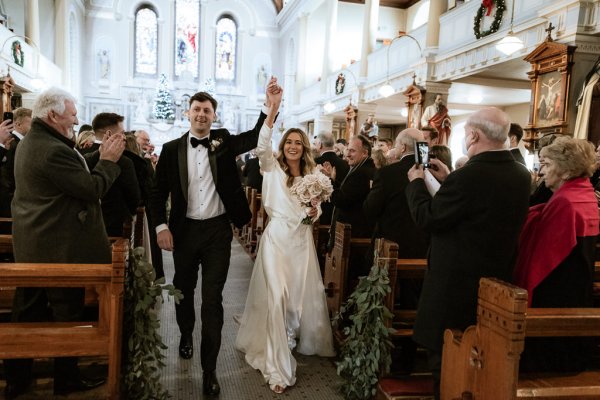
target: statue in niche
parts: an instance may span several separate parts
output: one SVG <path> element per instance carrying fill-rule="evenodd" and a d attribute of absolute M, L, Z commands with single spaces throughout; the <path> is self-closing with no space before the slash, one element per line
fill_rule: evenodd
<path fill-rule="evenodd" d="M 264 65 L 260 65 L 257 75 L 256 88 L 256 93 L 259 95 L 264 95 L 265 90 L 267 81 L 268 79 L 268 74 L 266 70 Z"/>
<path fill-rule="evenodd" d="M 108 50 L 99 50 L 98 55 L 99 77 L 99 79 L 103 79 L 107 80 L 110 79 L 111 66 L 110 62 L 110 58 Z"/>

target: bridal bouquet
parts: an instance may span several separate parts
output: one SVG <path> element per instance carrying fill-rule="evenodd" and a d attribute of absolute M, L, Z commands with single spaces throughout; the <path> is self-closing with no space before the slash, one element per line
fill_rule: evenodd
<path fill-rule="evenodd" d="M 310 209 L 312 207 L 318 207 L 322 201 L 329 201 L 329 200 L 333 191 L 333 187 L 329 178 L 320 172 L 316 171 L 316 172 L 306 175 L 295 183 L 293 185 L 290 189 L 291 193 L 297 198 L 301 205 Z M 307 216 L 302 221 L 303 224 L 310 224 L 313 222 L 311 217 Z"/>

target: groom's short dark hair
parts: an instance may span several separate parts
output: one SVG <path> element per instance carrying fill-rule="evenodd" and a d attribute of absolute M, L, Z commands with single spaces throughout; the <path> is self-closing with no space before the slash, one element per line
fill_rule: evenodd
<path fill-rule="evenodd" d="M 197 92 L 190 98 L 189 103 L 190 107 L 194 100 L 195 101 L 202 102 L 206 101 L 210 101 L 213 107 L 213 111 L 216 112 L 218 103 L 209 93 L 205 92 Z"/>

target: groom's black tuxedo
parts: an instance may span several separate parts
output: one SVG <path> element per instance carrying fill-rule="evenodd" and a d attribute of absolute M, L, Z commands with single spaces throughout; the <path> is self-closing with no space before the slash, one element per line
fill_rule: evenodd
<path fill-rule="evenodd" d="M 178 139 L 169 142 L 164 145 L 156 167 L 155 180 L 150 199 L 150 206 L 153 224 L 157 226 L 167 223 L 165 203 L 170 194 L 171 208 L 168 225 L 173 237 L 173 255 L 175 271 L 173 283 L 184 295 L 183 300 L 175 306 L 177 322 L 183 338 L 189 338 L 190 343 L 195 323 L 194 292 L 198 281 L 199 267 L 201 263 L 201 288 L 202 298 L 201 317 L 202 323 L 201 362 L 204 372 L 214 371 L 221 342 L 221 331 L 223 323 L 222 291 L 227 277 L 231 250 L 232 231 L 230 221 L 240 228 L 251 219 L 251 214 L 241 183 L 236 164 L 236 156 L 256 147 L 260 130 L 266 118 L 262 111 L 253 130 L 232 136 L 226 129 L 211 130 L 209 136 L 208 161 L 216 191 L 225 209 L 224 214 L 205 219 L 194 219 L 187 217 L 188 201 L 188 148 L 191 144 L 188 132 Z"/>
<path fill-rule="evenodd" d="M 215 151 L 209 151 L 209 159 L 211 170 L 218 194 L 226 210 L 227 216 L 239 229 L 251 219 L 251 213 L 241 183 L 237 170 L 236 156 L 246 152 L 256 147 L 259 133 L 266 116 L 262 111 L 255 127 L 251 130 L 237 135 L 232 135 L 225 129 L 210 130 L 210 142 L 214 144 Z M 167 222 L 165 204 L 167 197 L 171 194 L 171 212 L 169 220 L 169 228 L 174 236 L 178 236 L 181 225 L 184 219 L 187 207 L 188 185 L 187 162 L 187 151 L 189 131 L 181 137 L 165 144 L 160 155 L 155 174 L 156 186 L 151 201 L 154 222 L 156 226 Z"/>

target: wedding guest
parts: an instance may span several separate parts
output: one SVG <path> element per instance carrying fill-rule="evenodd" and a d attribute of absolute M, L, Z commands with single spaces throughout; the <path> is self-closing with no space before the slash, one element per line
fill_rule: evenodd
<path fill-rule="evenodd" d="M 540 151 L 540 175 L 544 178 L 545 184 L 553 193 L 548 202 L 531 207 L 520 237 L 518 258 L 515 270 L 515 283 L 528 290 L 529 307 L 593 307 L 593 292 L 595 249 L 599 223 L 598 206 L 592 185 L 589 179 L 595 168 L 594 146 L 588 141 L 564 136 L 557 139 Z M 572 338 L 537 338 L 528 340 L 521 361 L 522 368 L 531 371 L 581 371 L 587 367 L 593 353 L 588 339 Z"/>
<path fill-rule="evenodd" d="M 429 169 L 437 179 L 443 182 L 433 198 L 426 188 L 422 166 L 412 168 L 408 174 L 410 182 L 406 188 L 409 207 L 417 226 L 431 234 L 431 244 L 428 257 L 428 269 L 424 281 L 414 328 L 413 339 L 427 349 L 429 366 L 436 383 L 435 387 L 438 392 L 444 329 L 465 329 L 476 322 L 477 293 L 480 277 L 494 277 L 510 281 L 516 255 L 518 235 L 527 213 L 530 178 L 528 171 L 514 159 L 505 146 L 510 123 L 508 115 L 494 107 L 479 110 L 469 117 L 465 126 L 466 137 L 465 142 L 469 159 L 463 168 L 451 173 L 439 159 L 431 159 L 430 163 L 437 166 L 438 170 Z"/>
<path fill-rule="evenodd" d="M 95 139 L 95 135 L 93 131 L 91 130 L 88 130 L 84 131 L 80 131 L 77 138 L 76 143 L 76 147 L 78 150 L 90 148 L 94 143 Z"/>
<path fill-rule="evenodd" d="M 454 169 L 457 170 L 461 168 L 465 165 L 468 160 L 468 156 L 461 156 L 456 160 L 454 165 Z"/>
<path fill-rule="evenodd" d="M 291 350 L 307 355 L 334 356 L 332 334 L 321 276 L 310 223 L 302 223 L 306 216 L 315 222 L 319 215 L 317 205 L 310 207 L 308 212 L 291 190 L 294 184 L 301 184 L 304 176 L 317 173 L 315 163 L 311 156 L 309 139 L 302 130 L 294 128 L 288 130 L 280 141 L 278 156 L 274 156 L 271 149 L 271 138 L 273 123 L 281 101 L 282 89 L 273 81 L 266 93 L 271 106 L 260 133 L 258 145 L 256 150 L 264 176 L 263 180 L 262 201 L 269 217 L 269 223 L 264 231 L 259 244 L 245 308 L 235 346 L 244 353 L 246 361 L 254 368 L 259 370 L 273 392 L 281 394 L 296 382 L 296 363 Z M 329 185 L 329 180 L 323 175 L 325 182 Z"/>
<path fill-rule="evenodd" d="M 379 169 L 387 165 L 388 162 L 385 153 L 380 149 L 374 149 L 372 152 L 371 158 L 372 158 L 376 169 Z"/>

